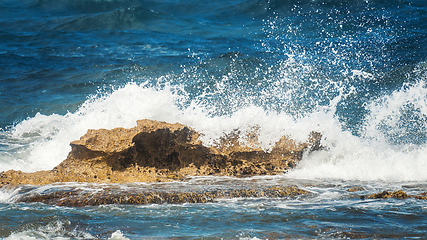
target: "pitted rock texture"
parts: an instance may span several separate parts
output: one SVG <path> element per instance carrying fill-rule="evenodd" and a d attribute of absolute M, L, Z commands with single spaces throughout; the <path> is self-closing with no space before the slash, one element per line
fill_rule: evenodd
<path fill-rule="evenodd" d="M 171 204 L 194 203 L 201 203 L 214 202 L 220 199 L 243 198 L 294 198 L 303 195 L 309 194 L 309 192 L 294 186 L 279 187 L 274 186 L 258 189 L 254 188 L 236 189 L 231 189 L 227 190 L 221 189 L 205 191 L 186 191 L 182 192 L 172 191 L 121 191 L 105 189 L 98 192 L 85 192 L 80 190 L 62 191 L 56 191 L 44 193 L 30 194 L 22 194 L 24 195 L 15 201 L 19 202 L 40 202 L 46 204 L 73 207 L 79 207 L 91 205 L 122 204 L 137 204 L 141 205 L 150 204 L 162 204 L 167 203 Z"/>
<path fill-rule="evenodd" d="M 137 121 L 137 126 L 129 129 L 122 128 L 90 130 L 78 140 L 71 142 L 72 149 L 67 158 L 55 168 L 49 171 L 41 171 L 33 173 L 27 173 L 11 170 L 0 173 L 0 185 L 15 185 L 20 184 L 43 185 L 58 182 L 85 182 L 108 183 L 144 182 L 167 181 L 181 179 L 187 176 L 198 176 L 211 175 L 234 176 L 279 174 L 295 166 L 302 157 L 303 153 L 306 149 L 316 150 L 320 148 L 320 133 L 312 133 L 307 141 L 303 143 L 298 143 L 284 136 L 275 145 L 270 152 L 265 151 L 259 147 L 256 135 L 248 136 L 250 144 L 243 145 L 238 142 L 239 131 L 237 130 L 222 138 L 218 146 L 212 147 L 204 146 L 199 139 L 199 133 L 184 125 L 177 123 L 173 124 L 145 119 Z"/>

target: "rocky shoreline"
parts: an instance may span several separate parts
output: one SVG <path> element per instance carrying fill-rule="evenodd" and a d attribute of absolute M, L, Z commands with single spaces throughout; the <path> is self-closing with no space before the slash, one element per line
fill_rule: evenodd
<path fill-rule="evenodd" d="M 189 127 L 178 123 L 174 124 L 146 119 L 137 121 L 137 127 L 128 129 L 123 128 L 90 130 L 78 140 L 70 143 L 72 149 L 67 158 L 52 170 L 29 173 L 12 170 L 0 173 L 0 187 L 7 188 L 15 188 L 19 186 L 36 186 L 69 182 L 112 184 L 116 183 L 155 182 L 168 182 L 185 179 L 190 176 L 231 176 L 235 177 L 259 175 L 271 175 L 280 174 L 295 166 L 302 157 L 304 151 L 311 151 L 320 148 L 320 134 L 313 132 L 305 143 L 298 143 L 284 136 L 277 142 L 269 152 L 260 148 L 256 132 L 244 136 L 237 130 L 232 132 L 221 138 L 216 146 L 204 146 L 199 139 L 200 134 Z M 24 195 L 14 201 L 18 202 L 38 202 L 66 206 L 81 206 L 119 203 L 120 204 L 179 203 L 190 202 L 198 203 L 215 201 L 220 198 L 245 197 L 288 197 L 309 193 L 292 185 L 291 187 L 272 187 L 260 189 L 219 189 L 206 191 L 186 192 L 163 192 L 149 191 L 141 193 L 104 190 L 100 193 L 72 191 L 55 191 L 47 193 Z M 242 137 L 246 143 L 241 145 Z"/>
<path fill-rule="evenodd" d="M 312 151 L 320 149 L 321 134 L 312 132 L 306 142 L 300 143 L 283 136 L 269 152 L 260 148 L 256 133 L 243 136 L 237 130 L 223 137 L 216 146 L 204 146 L 199 139 L 201 134 L 186 126 L 178 123 L 173 124 L 145 119 L 138 121 L 136 127 L 128 129 L 123 128 L 90 130 L 78 140 L 71 142 L 72 149 L 67 158 L 52 170 L 29 173 L 12 170 L 0 173 L 0 187 L 12 189 L 21 186 L 35 186 L 71 182 L 86 183 L 119 184 L 143 182 L 149 183 L 179 181 L 192 176 L 221 176 L 244 177 L 259 175 L 272 175 L 281 174 L 294 167 L 301 160 L 304 151 Z M 264 186 L 256 188 L 213 189 L 193 191 L 158 191 L 154 190 L 140 191 L 119 191 L 107 188 L 99 192 L 83 192 L 79 190 L 64 190 L 33 194 L 22 194 L 14 201 L 19 202 L 38 202 L 63 206 L 78 206 L 112 204 L 192 203 L 212 202 L 224 198 L 249 197 L 272 197 L 277 198 L 294 197 L 311 193 L 294 186 Z M 411 196 L 402 191 L 396 191 L 367 195 L 359 195 L 361 199 L 380 198 L 406 198 L 427 199 L 427 196 Z M 358 191 L 364 188 L 349 189 L 350 193 Z M 245 144 L 239 142 L 243 137 Z"/>
<path fill-rule="evenodd" d="M 172 183 L 160 183 L 106 184 L 68 183 L 59 183 L 42 186 L 27 185 L 18 187 L 7 186 L 2 189 L 13 193 L 13 197 L 9 201 L 17 203 L 28 203 L 39 202 L 44 204 L 71 207 L 95 206 L 113 204 L 140 205 L 163 204 L 204 203 L 208 203 L 217 202 L 225 199 L 244 198 L 270 198 L 293 199 L 310 198 L 318 194 L 309 190 L 303 189 L 296 186 L 285 186 L 281 184 L 261 184 L 248 179 L 241 181 L 240 178 L 233 178 L 225 179 L 210 183 L 202 181 L 196 184 L 192 183 L 188 179 L 184 181 L 176 181 Z M 392 191 L 383 191 L 378 193 L 366 194 L 360 194 L 367 191 L 362 187 L 355 187 L 347 190 L 350 194 L 343 194 L 343 198 L 358 198 L 363 200 L 374 199 L 390 199 L 390 198 L 402 200 L 407 199 L 427 200 L 427 192 L 419 193 L 415 195 L 408 194 L 402 190 Z M 307 185 L 308 189 L 314 185 Z"/>
<path fill-rule="evenodd" d="M 141 205 L 156 204 L 165 204 L 202 203 L 215 202 L 221 199 L 242 198 L 258 198 L 262 197 L 269 198 L 292 198 L 309 193 L 308 191 L 300 189 L 294 186 L 282 187 L 270 186 L 272 187 L 254 188 L 244 188 L 224 189 L 189 191 L 185 191 L 135 190 L 118 190 L 114 188 L 111 189 L 105 188 L 101 191 L 90 192 L 77 189 L 66 191 L 55 191 L 42 194 L 24 194 L 15 201 L 20 202 L 39 202 L 50 205 L 54 205 L 72 207 L 93 206 L 111 204 L 137 204 Z"/>
<path fill-rule="evenodd" d="M 282 173 L 295 166 L 302 156 L 303 152 L 308 149 L 314 150 L 320 147 L 320 134 L 313 132 L 305 143 L 298 143 L 284 136 L 275 145 L 269 152 L 263 150 L 259 146 L 256 134 L 243 136 L 249 143 L 242 146 L 239 141 L 239 134 L 237 130 L 222 138 L 217 146 L 205 147 L 199 139 L 200 134 L 187 126 L 177 123 L 173 124 L 145 119 L 137 121 L 137 126 L 129 129 L 122 128 L 90 130 L 78 140 L 71 142 L 72 149 L 67 158 L 52 170 L 29 173 L 12 170 L 0 173 L 0 186 L 25 184 L 36 185 L 43 185 L 58 182 L 119 183 L 144 182 L 164 182 L 182 179 L 188 176 L 205 176 L 209 175 L 230 176 L 270 175 Z"/>

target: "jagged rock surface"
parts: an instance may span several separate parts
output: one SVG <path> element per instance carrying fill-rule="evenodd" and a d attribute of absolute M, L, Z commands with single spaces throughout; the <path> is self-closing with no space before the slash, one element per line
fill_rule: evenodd
<path fill-rule="evenodd" d="M 298 188 L 294 186 L 282 187 L 273 186 L 259 189 L 232 189 L 226 190 L 222 189 L 203 191 L 186 191 L 182 192 L 170 191 L 120 191 L 116 189 L 111 190 L 107 189 L 103 189 L 103 191 L 93 192 L 84 192 L 80 190 L 66 191 L 56 191 L 40 194 L 25 194 L 20 198 L 15 200 L 18 202 L 41 202 L 46 204 L 73 207 L 79 207 L 91 205 L 120 204 L 160 204 L 167 203 L 171 204 L 194 203 L 201 203 L 214 202 L 219 199 L 242 198 L 267 197 L 274 198 L 292 198 L 308 194 L 310 192 Z"/>
<path fill-rule="evenodd" d="M 402 199 L 413 198 L 423 200 L 427 200 L 427 193 L 422 193 L 419 195 L 412 195 L 408 194 L 402 190 L 398 190 L 396 191 L 385 191 L 378 193 L 367 195 L 363 195 L 359 197 L 362 199 L 386 199 L 391 198 Z"/>
<path fill-rule="evenodd" d="M 279 174 L 295 166 L 302 156 L 303 150 L 309 147 L 317 150 L 320 146 L 320 134 L 314 132 L 306 143 L 297 143 L 283 136 L 269 153 L 258 147 L 256 135 L 249 137 L 251 145 L 241 145 L 238 140 L 238 130 L 223 138 L 218 147 L 205 147 L 199 139 L 199 133 L 188 127 L 179 123 L 173 124 L 150 120 L 139 120 L 136 127 L 128 129 L 123 128 L 90 130 L 78 140 L 71 142 L 72 149 L 67 158 L 52 170 L 29 173 L 12 170 L 0 173 L 0 185 L 12 185 L 21 184 L 42 185 L 57 182 L 85 182 L 108 183 L 141 182 L 170 181 L 189 176 L 217 175 L 228 176 Z"/>

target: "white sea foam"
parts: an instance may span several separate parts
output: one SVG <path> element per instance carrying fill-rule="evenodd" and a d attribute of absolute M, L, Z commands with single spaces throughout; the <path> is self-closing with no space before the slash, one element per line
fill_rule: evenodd
<path fill-rule="evenodd" d="M 17 194 L 21 189 L 20 187 L 16 188 L 6 188 L 2 187 L 4 188 L 0 188 L 0 203 L 6 203 L 13 202 L 13 197 L 17 195 Z"/>
<path fill-rule="evenodd" d="M 411 133 L 410 125 L 404 124 L 406 120 L 417 125 L 421 135 L 426 124 L 427 102 L 427 89 L 422 82 L 403 88 L 366 106 L 370 112 L 358 137 L 344 129 L 335 115 L 337 103 L 347 95 L 341 94 L 331 101 L 329 106 L 320 106 L 311 113 L 297 118 L 284 112 L 267 111 L 260 107 L 248 105 L 228 115 L 212 116 L 209 112 L 209 107 L 195 100 L 186 105 L 181 103 L 186 96 L 172 87 L 154 87 L 143 84 L 130 83 L 103 96 L 96 96 L 89 99 L 75 112 L 63 116 L 54 114 L 49 116 L 39 114 L 16 125 L 11 132 L 11 138 L 27 146 L 10 154 L 14 161 L 1 161 L 0 170 L 15 169 L 29 171 L 51 169 L 65 159 L 70 149 L 69 143 L 83 135 L 89 129 L 124 127 L 128 128 L 135 126 L 137 120 L 146 118 L 174 123 L 179 122 L 187 125 L 202 133 L 202 141 L 209 145 L 225 133 L 238 129 L 244 134 L 256 130 L 263 147 L 268 150 L 282 135 L 287 135 L 299 141 L 305 141 L 312 130 L 321 132 L 323 136 L 322 143 L 324 150 L 306 154 L 296 169 L 287 173 L 287 177 L 308 179 L 325 178 L 352 180 L 416 181 L 427 181 L 427 162 L 425 158 L 427 151 L 425 144 L 416 144 L 396 140 L 405 139 L 405 134 Z M 409 106 L 411 115 L 405 111 Z M 388 129 L 393 129 L 394 133 Z"/>
<path fill-rule="evenodd" d="M 3 239 L 8 240 L 18 240 L 41 239 L 53 239 L 57 240 L 76 239 L 95 239 L 95 237 L 90 234 L 86 232 L 75 230 L 75 229 L 70 231 L 67 227 L 71 222 L 67 220 L 55 220 L 51 222 L 50 221 L 47 225 L 43 225 L 36 228 L 22 231 L 18 231 L 14 232 L 10 235 Z M 124 237 L 120 239 L 125 239 Z"/>
<path fill-rule="evenodd" d="M 427 101 L 427 89 L 424 82 L 420 82 L 411 86 L 407 85 L 401 89 L 374 102 L 368 107 L 370 114 L 365 120 L 364 128 L 360 138 L 340 129 L 337 122 L 324 129 L 323 134 L 324 138 L 322 144 L 328 149 L 321 151 L 313 152 L 304 157 L 296 169 L 288 173 L 289 177 L 314 179 L 315 178 L 326 178 L 350 180 L 357 180 L 408 181 L 427 181 L 427 174 L 427 147 L 426 143 L 416 144 L 410 141 L 421 141 L 426 127 Z M 325 116 L 324 120 L 333 120 L 331 116 Z M 421 138 L 415 138 L 413 134 L 419 134 Z M 409 107 L 412 111 L 404 111 Z M 416 133 L 413 131 L 421 131 Z"/>
<path fill-rule="evenodd" d="M 203 106 L 198 107 L 195 103 L 186 108 L 179 108 L 176 103 L 181 96 L 174 94 L 170 87 L 159 89 L 130 83 L 106 96 L 90 98 L 74 113 L 69 113 L 63 116 L 55 114 L 49 116 L 38 114 L 34 117 L 23 121 L 15 126 L 12 131 L 11 138 L 29 146 L 12 155 L 14 161 L 1 161 L 0 170 L 16 169 L 26 171 L 48 170 L 54 167 L 67 157 L 70 148 L 69 143 L 80 138 L 89 129 L 124 127 L 129 128 L 135 126 L 137 120 L 146 118 L 154 120 L 165 121 L 173 123 L 178 122 L 188 125 L 203 134 L 202 139 L 206 144 L 213 144 L 215 139 L 238 128 L 243 133 L 253 131 L 254 126 L 261 129 L 259 138 L 267 150 L 283 135 L 288 133 L 297 139 L 305 139 L 310 132 L 308 128 L 302 135 L 297 131 L 293 131 L 294 122 L 291 117 L 285 114 L 268 113 L 258 107 L 248 107 L 240 110 L 229 116 L 210 116 L 203 110 Z"/>
<path fill-rule="evenodd" d="M 54 114 L 49 116 L 38 114 L 34 117 L 23 121 L 15 126 L 10 137 L 29 146 L 20 150 L 13 156 L 15 161 L 1 161 L 0 170 L 16 169 L 20 170 L 29 171 L 46 170 L 54 167 L 67 157 L 70 148 L 69 143 L 80 138 L 89 129 L 124 127 L 128 128 L 136 125 L 136 120 L 146 118 L 172 122 L 176 120 L 179 113 L 178 109 L 174 103 L 174 96 L 168 88 L 161 90 L 157 90 L 134 84 L 129 84 L 124 87 L 115 91 L 109 95 L 101 97 L 95 97 L 88 100 L 74 113 L 69 113 L 63 116 Z"/>
<path fill-rule="evenodd" d="M 109 239 L 112 240 L 127 240 L 130 238 L 126 238 L 120 230 L 116 230 L 118 231 L 115 231 Z"/>

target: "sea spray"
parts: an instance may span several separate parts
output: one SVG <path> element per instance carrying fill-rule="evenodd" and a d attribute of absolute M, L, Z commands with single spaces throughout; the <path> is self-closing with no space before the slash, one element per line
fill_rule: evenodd
<path fill-rule="evenodd" d="M 174 97 L 171 91 L 167 89 L 158 90 L 131 83 L 110 93 L 112 94 L 101 96 L 95 96 L 89 99 L 74 113 L 69 113 L 63 116 L 55 114 L 47 116 L 42 114 L 38 114 L 34 117 L 23 121 L 12 128 L 10 133 L 8 133 L 8 141 L 17 141 L 22 145 L 16 150 L 18 154 L 11 157 L 15 160 L 12 164 L 4 163 L 0 170 L 7 170 L 13 167 L 14 169 L 26 171 L 46 170 L 51 169 L 64 160 L 71 149 L 69 145 L 71 141 L 79 139 L 89 129 L 124 127 L 128 128 L 136 125 L 136 120 L 148 118 L 166 121 L 174 121 L 176 113 L 178 115 L 178 110 L 174 104 Z"/>
<path fill-rule="evenodd" d="M 427 121 L 426 113 L 427 104 L 425 100 L 427 96 L 425 82 L 421 80 L 414 84 L 405 84 L 402 88 L 375 100 L 366 106 L 370 113 L 364 120 L 364 125 L 360 129 L 359 136 L 339 128 L 338 121 L 333 131 L 322 131 L 324 139 L 322 143 L 325 147 L 323 151 L 313 152 L 306 155 L 295 170 L 289 173 L 289 177 L 314 179 L 319 178 L 326 178 L 348 180 L 373 181 L 388 181 L 392 182 L 407 181 L 426 181 L 427 163 L 425 156 L 427 152 L 425 132 Z"/>
<path fill-rule="evenodd" d="M 30 171 L 52 168 L 68 155 L 70 141 L 77 139 L 90 128 L 133 127 L 138 119 L 149 118 L 171 122 L 180 122 L 200 132 L 204 144 L 215 144 L 220 137 L 231 132 L 255 133 L 266 150 L 282 135 L 304 140 L 311 131 L 321 132 L 321 149 L 306 153 L 294 170 L 282 175 L 236 178 L 212 176 L 169 183 L 135 183 L 135 189 L 161 187 L 166 191 L 194 188 L 202 190 L 211 188 L 219 183 L 228 188 L 257 182 L 263 186 L 292 184 L 311 192 L 309 196 L 298 199 L 254 198 L 236 198 L 200 204 L 107 205 L 92 207 L 60 207 L 37 203 L 17 203 L 13 200 L 29 187 L 41 190 L 26 193 L 37 194 L 52 191 L 67 191 L 71 185 L 79 185 L 90 193 L 112 185 L 78 183 L 44 186 L 21 186 L 17 192 L 5 186 L 0 191 L 0 239 L 108 239 L 113 237 L 135 239 L 272 239 L 425 238 L 427 230 L 427 211 L 425 199 L 360 199 L 361 195 L 401 191 L 411 195 L 426 196 L 427 187 L 425 179 L 426 165 L 425 105 L 427 40 L 427 1 L 415 0 L 364 1 L 360 0 L 296 1 L 217 0 L 205 1 L 64 0 L 58 1 L 6 0 L 0 10 L 0 171 L 11 169 Z M 112 187 L 128 188 L 124 183 Z"/>
<path fill-rule="evenodd" d="M 3 161 L 2 170 L 15 169 L 26 171 L 47 170 L 51 169 L 64 160 L 70 150 L 69 143 L 83 135 L 89 129 L 124 127 L 133 127 L 137 120 L 145 118 L 170 122 L 179 122 L 187 125 L 202 133 L 201 140 L 207 145 L 215 145 L 220 137 L 238 129 L 242 135 L 241 142 L 245 141 L 243 136 L 255 131 L 262 146 L 267 152 L 281 136 L 286 135 L 298 141 L 305 141 L 312 130 L 322 133 L 322 150 L 314 152 L 307 152 L 295 170 L 286 175 L 290 177 L 301 178 L 328 178 L 354 180 L 412 181 L 425 180 L 426 163 L 423 156 L 426 151 L 424 145 L 405 142 L 396 143 L 391 131 L 384 131 L 384 125 L 393 123 L 393 119 L 401 119 L 412 115 L 397 115 L 403 112 L 398 110 L 410 103 L 418 120 L 418 126 L 425 124 L 422 117 L 424 113 L 424 85 L 420 83 L 404 87 L 400 90 L 375 101 L 365 107 L 372 113 L 365 119 L 364 126 L 357 135 L 345 129 L 337 114 L 337 106 L 351 95 L 352 91 L 340 94 L 329 102 L 328 106 L 319 105 L 309 113 L 305 113 L 300 116 L 294 116 L 285 111 L 279 112 L 252 105 L 239 109 L 231 114 L 215 116 L 208 113 L 209 106 L 195 100 L 188 104 L 184 104 L 188 99 L 181 89 L 177 91 L 171 86 L 155 87 L 144 84 L 130 83 L 107 94 L 98 95 L 89 99 L 74 113 L 69 113 L 63 116 L 55 114 L 47 116 L 39 114 L 16 125 L 8 135 L 9 139 L 19 142 L 20 146 L 12 156 L 14 161 Z M 396 131 L 410 132 L 395 123 L 390 127 Z M 346 91 L 340 87 L 336 87 L 338 92 Z"/>
<path fill-rule="evenodd" d="M 145 118 L 187 125 L 202 133 L 201 140 L 208 145 L 216 144 L 221 136 L 237 130 L 244 135 L 255 131 L 262 147 L 268 151 L 281 136 L 286 135 L 298 141 L 304 141 L 312 130 L 322 133 L 322 152 L 307 153 L 297 170 L 289 175 L 306 171 L 301 177 L 327 177 L 349 179 L 387 179 L 416 180 L 419 175 L 416 170 L 425 170 L 422 158 L 425 141 L 425 117 L 423 85 L 426 66 L 424 62 L 418 62 L 413 69 L 400 64 L 394 70 L 392 62 L 388 61 L 400 46 L 407 45 L 398 37 L 402 32 L 404 22 L 393 18 L 392 13 L 400 8 L 395 6 L 386 12 L 381 4 L 361 2 L 348 9 L 345 5 L 337 5 L 331 8 L 316 2 L 291 5 L 273 2 L 256 9 L 262 18 L 259 25 L 249 29 L 260 30 L 250 41 L 238 44 L 235 48 L 225 47 L 226 51 L 205 53 L 210 49 L 184 48 L 187 60 L 179 63 L 180 68 L 162 66 L 158 69 L 169 69 L 156 76 L 144 64 L 134 63 L 120 70 L 133 69 L 125 76 L 117 75 L 112 84 L 113 90 L 106 90 L 109 86 L 100 88 L 98 94 L 91 96 L 75 111 L 63 115 L 38 113 L 1 132 L 0 170 L 12 169 L 30 171 L 51 169 L 65 159 L 70 149 L 69 143 L 83 135 L 89 129 L 128 127 L 135 126 L 136 120 Z M 140 12 L 141 8 L 137 7 L 123 11 L 127 13 Z M 144 9 L 141 14 L 162 16 Z M 134 44 L 145 47 L 149 45 L 132 41 L 128 47 Z M 403 159 L 416 159 L 404 165 Z M 121 10 L 113 10 L 105 14 L 124 12 Z M 320 167 L 331 170 L 311 171 Z M 263 14 L 268 12 L 272 13 L 267 18 Z M 117 18 L 119 26 L 123 19 Z M 170 49 L 172 55 L 180 56 Z M 131 53 L 129 58 L 137 61 Z M 391 160 L 398 155 L 400 160 Z M 209 39 L 210 44 L 218 41 Z M 159 9 L 167 10 L 158 5 Z M 114 68 L 111 73 L 119 70 Z"/>
<path fill-rule="evenodd" d="M 70 148 L 69 143 L 74 140 L 78 139 L 89 129 L 124 127 L 127 128 L 135 126 L 137 120 L 144 118 L 174 123 L 178 122 L 188 125 L 203 134 L 200 139 L 207 145 L 212 145 L 217 143 L 220 137 L 238 129 L 245 136 L 256 130 L 261 146 L 268 151 L 281 136 L 288 135 L 297 141 L 305 141 L 312 130 L 317 130 L 307 126 L 303 128 L 298 128 L 293 117 L 285 113 L 269 112 L 260 107 L 251 105 L 238 110 L 232 114 L 221 116 L 212 116 L 205 111 L 209 106 L 199 106 L 200 102 L 195 101 L 186 108 L 182 107 L 182 100 L 186 100 L 185 95 L 178 95 L 171 86 L 154 87 L 143 84 L 130 83 L 113 91 L 109 94 L 91 97 L 74 113 L 69 113 L 63 116 L 54 114 L 48 116 L 41 114 L 23 121 L 12 128 L 8 136 L 10 142 L 17 141 L 22 145 L 15 151 L 19 153 L 11 156 L 15 160 L 10 162 L 3 162 L 2 170 L 12 169 L 27 171 L 48 170 L 54 167 L 67 157 Z"/>

